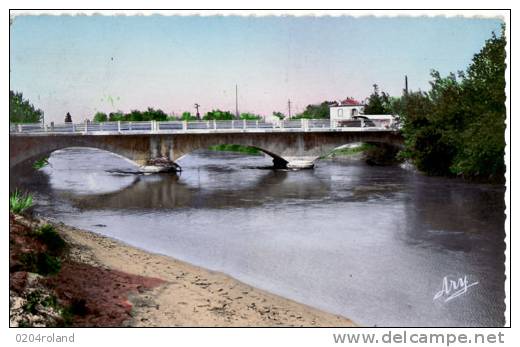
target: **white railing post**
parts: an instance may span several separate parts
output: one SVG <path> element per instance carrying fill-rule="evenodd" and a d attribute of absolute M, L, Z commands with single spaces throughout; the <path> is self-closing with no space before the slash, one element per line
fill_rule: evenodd
<path fill-rule="evenodd" d="M 234 129 L 234 120 L 231 120 L 231 129 Z"/>
<path fill-rule="evenodd" d="M 365 123 L 364 119 L 361 119 L 361 127 L 364 128 L 365 127 Z"/>
<path fill-rule="evenodd" d="M 243 120 L 243 129 L 246 129 L 247 125 L 247 123 L 245 122 L 247 122 L 244 118 Z"/>
<path fill-rule="evenodd" d="M 210 121 L 209 120 L 205 123 L 207 123 L 206 126 L 207 129 L 210 129 Z"/>
<path fill-rule="evenodd" d="M 132 122 L 130 121 L 128 125 L 129 129 L 129 131 L 132 131 Z"/>
<path fill-rule="evenodd" d="M 85 122 L 84 132 L 85 134 L 88 133 L 88 122 L 89 124 L 88 120 L 85 120 L 84 124 Z M 52 127 L 52 122 L 51 125 Z"/>
<path fill-rule="evenodd" d="M 22 124 L 18 124 L 17 126 L 18 130 L 18 132 L 22 133 L 21 132 L 23 131 Z"/>
<path fill-rule="evenodd" d="M 213 129 L 217 130 L 215 129 L 217 129 L 216 123 L 216 121 L 214 118 L 213 123 Z"/>
<path fill-rule="evenodd" d="M 72 132 L 75 133 L 75 129 L 77 129 L 75 127 L 75 123 L 72 123 Z"/>
<path fill-rule="evenodd" d="M 259 122 L 257 119 L 256 121 L 256 126 L 257 130 L 259 126 Z"/>
<path fill-rule="evenodd" d="M 117 125 L 118 133 L 121 133 L 121 121 L 117 121 Z"/>
<path fill-rule="evenodd" d="M 302 122 L 303 128 L 304 131 L 309 131 L 309 119 L 302 119 L 303 123 Z"/>
<path fill-rule="evenodd" d="M 48 131 L 48 127 L 47 124 L 44 123 L 44 132 L 47 132 Z"/>
<path fill-rule="evenodd" d="M 184 131 L 187 131 L 188 127 L 188 123 L 187 121 L 183 121 L 182 127 Z"/>

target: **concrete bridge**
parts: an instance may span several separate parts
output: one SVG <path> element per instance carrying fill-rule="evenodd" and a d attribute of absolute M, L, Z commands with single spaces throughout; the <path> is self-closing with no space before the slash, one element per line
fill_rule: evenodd
<path fill-rule="evenodd" d="M 12 128 L 10 134 L 10 168 L 23 162 L 42 158 L 57 150 L 69 147 L 87 147 L 105 150 L 129 160 L 142 167 L 149 165 L 151 160 L 161 158 L 173 163 L 181 157 L 198 149 L 204 149 L 214 145 L 231 144 L 254 147 L 271 156 L 276 167 L 311 167 L 317 158 L 327 155 L 336 148 L 349 143 L 359 142 L 370 143 L 381 143 L 398 147 L 402 147 L 403 139 L 399 132 L 383 128 L 372 127 L 342 128 L 331 125 L 329 121 L 297 120 L 276 124 L 245 121 L 209 122 L 167 122 L 101 123 L 69 124 L 51 127 L 39 125 L 25 125 Z"/>

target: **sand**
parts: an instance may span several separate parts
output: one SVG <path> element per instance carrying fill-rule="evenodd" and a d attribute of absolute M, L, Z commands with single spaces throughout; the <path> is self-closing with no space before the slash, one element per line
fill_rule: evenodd
<path fill-rule="evenodd" d="M 90 232 L 59 224 L 58 229 L 71 247 L 70 255 L 76 261 L 125 272 L 131 274 L 162 279 L 164 283 L 150 290 L 131 295 L 129 300 L 132 305 L 132 318 L 124 322 L 124 326 L 141 327 L 171 327 L 175 326 L 204 327 L 263 327 L 292 326 L 315 327 L 319 326 L 336 327 L 356 326 L 351 320 L 313 308 L 250 286 L 222 273 L 207 270 L 163 255 L 153 254 L 125 244 L 116 240 Z"/>

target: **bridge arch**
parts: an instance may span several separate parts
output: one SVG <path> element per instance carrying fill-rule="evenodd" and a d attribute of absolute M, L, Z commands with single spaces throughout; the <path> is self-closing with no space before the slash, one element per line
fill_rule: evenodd
<path fill-rule="evenodd" d="M 206 147 L 194 147 L 191 152 L 185 153 L 180 156 L 176 158 L 176 161 L 180 160 L 186 156 L 196 151 L 210 148 L 215 146 L 222 145 L 229 145 L 233 146 L 235 145 L 254 149 L 270 157 L 273 161 L 274 167 L 286 167 L 288 161 L 274 153 L 270 152 L 270 151 L 260 147 L 256 146 L 237 144 L 239 143 L 216 143 L 218 144 L 213 144 Z"/>
<path fill-rule="evenodd" d="M 145 137 L 128 141 L 122 137 L 86 135 L 75 136 L 67 135 L 56 135 L 48 136 L 37 135 L 33 136 L 10 136 L 10 167 L 14 167 L 20 164 L 36 160 L 43 157 L 49 156 L 51 153 L 61 149 L 78 147 L 85 148 L 93 148 L 109 152 L 123 159 L 136 165 L 143 165 L 149 157 L 149 139 Z"/>

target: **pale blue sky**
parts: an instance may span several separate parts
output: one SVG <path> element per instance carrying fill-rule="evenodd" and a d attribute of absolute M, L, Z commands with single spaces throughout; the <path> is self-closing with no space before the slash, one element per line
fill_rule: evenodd
<path fill-rule="evenodd" d="M 497 19 L 434 18 L 318 17 L 260 17 L 100 16 L 18 16 L 11 27 L 11 89 L 21 92 L 45 112 L 46 121 L 62 121 L 66 112 L 70 112 L 75 122 L 90 118 L 97 111 L 144 109 L 149 106 L 178 114 L 185 110 L 192 111 L 194 102 L 201 104 L 201 113 L 216 108 L 234 111 L 235 105 L 235 83 L 239 86 L 239 111 L 269 115 L 274 111 L 287 112 L 287 100 L 291 99 L 293 112 L 302 111 L 307 104 L 353 96 L 361 100 L 371 93 L 373 82 L 392 95 L 400 95 L 407 73 L 411 89 L 428 89 L 430 69 L 437 69 L 443 74 L 465 69 L 493 30 L 499 32 L 501 22 Z"/>

